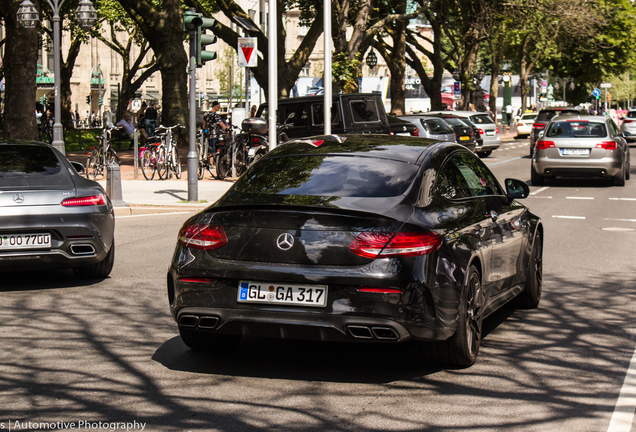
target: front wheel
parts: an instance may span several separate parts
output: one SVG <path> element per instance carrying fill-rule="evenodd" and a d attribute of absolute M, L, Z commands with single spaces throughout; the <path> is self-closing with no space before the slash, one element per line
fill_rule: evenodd
<path fill-rule="evenodd" d="M 216 166 L 216 176 L 218 180 L 223 180 L 230 174 L 231 168 L 231 155 L 226 151 L 219 155 Z"/>
<path fill-rule="evenodd" d="M 174 162 L 174 169 L 175 175 L 177 179 L 181 179 L 182 173 L 182 171 L 181 162 L 176 148 L 174 148 L 174 156 L 173 154 Z"/>
<path fill-rule="evenodd" d="M 97 149 L 93 149 L 89 154 L 87 159 L 86 168 L 86 176 L 88 179 L 95 180 L 97 176 L 101 171 L 100 166 L 100 158 L 99 153 Z"/>
<path fill-rule="evenodd" d="M 159 179 L 164 180 L 162 179 L 167 179 L 168 171 L 168 167 L 166 151 L 164 145 L 157 146 L 156 155 L 156 168 Z"/>
<path fill-rule="evenodd" d="M 152 180 L 154 177 L 156 169 L 152 152 L 148 149 L 145 149 L 142 154 L 141 161 L 141 167 L 143 175 L 146 180 Z"/>
<path fill-rule="evenodd" d="M 204 162 L 202 159 L 202 151 L 201 144 L 197 143 L 196 145 L 197 163 L 197 174 L 198 180 L 202 180 L 204 177 L 205 167 Z"/>

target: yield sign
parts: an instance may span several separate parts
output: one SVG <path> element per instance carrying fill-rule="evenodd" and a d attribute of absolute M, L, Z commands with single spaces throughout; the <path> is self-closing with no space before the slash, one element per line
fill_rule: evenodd
<path fill-rule="evenodd" d="M 257 43 L 257 38 L 238 38 L 238 67 L 256 67 L 257 65 L 258 57 L 256 53 Z"/>

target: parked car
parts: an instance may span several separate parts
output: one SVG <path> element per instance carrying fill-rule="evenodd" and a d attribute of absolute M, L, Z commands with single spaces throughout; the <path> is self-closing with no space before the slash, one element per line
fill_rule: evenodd
<path fill-rule="evenodd" d="M 417 127 L 411 123 L 398 117 L 394 115 L 388 115 L 387 118 L 389 123 L 390 129 L 390 135 L 416 136 L 419 136 L 419 131 Z"/>
<path fill-rule="evenodd" d="M 456 142 L 461 143 L 452 127 L 443 119 L 435 116 L 419 115 L 405 115 L 403 116 L 399 116 L 400 119 L 410 122 L 418 129 L 418 136 L 448 142 Z"/>
<path fill-rule="evenodd" d="M 543 185 L 546 178 L 552 178 L 558 176 L 596 177 L 612 178 L 616 186 L 624 186 L 626 180 L 630 179 L 630 157 L 628 144 L 612 119 L 604 116 L 557 116 L 552 118 L 537 142 L 536 151 L 533 155 L 531 170 L 531 180 L 534 185 Z"/>
<path fill-rule="evenodd" d="M 469 120 L 477 129 L 479 137 L 475 136 L 478 141 L 476 153 L 481 157 L 487 157 L 491 155 L 493 151 L 501 146 L 501 140 L 498 128 L 495 122 L 488 113 L 484 112 L 466 111 L 436 111 L 429 114 L 436 114 L 440 113 L 445 114 L 451 114 L 461 118 Z"/>
<path fill-rule="evenodd" d="M 458 117 L 451 114 L 434 114 L 434 116 L 444 120 L 452 127 L 456 135 L 456 140 L 458 143 L 463 145 L 473 152 L 480 151 L 481 149 L 479 139 L 480 141 L 478 128 L 471 124 L 469 120 Z"/>
<path fill-rule="evenodd" d="M 60 153 L 50 145 L 36 142 L 7 140 L 0 143 L 0 272 L 7 271 L 72 268 L 78 276 L 103 278 L 109 275 L 113 266 L 115 249 L 114 240 L 114 214 L 112 205 L 100 185 L 79 175 L 74 166 L 81 168 L 81 164 L 71 163 Z"/>
<path fill-rule="evenodd" d="M 439 342 L 425 347 L 450 366 L 469 366 L 475 361 L 481 344 L 483 319 L 516 297 L 517 305 L 526 308 L 537 308 L 541 297 L 543 228 L 540 219 L 516 200 L 527 196 L 530 190 L 523 180 L 505 179 L 505 191 L 482 161 L 463 146 L 411 137 L 374 135 L 329 135 L 289 141 L 270 152 L 247 171 L 220 200 L 186 221 L 181 229 L 167 280 L 168 302 L 184 343 L 195 350 L 225 349 L 240 342 L 243 335 L 324 341 L 395 343 L 410 340 Z"/>
<path fill-rule="evenodd" d="M 571 107 L 549 107 L 540 110 L 537 114 L 530 133 L 530 156 L 532 157 L 536 143 L 539 138 L 539 134 L 546 126 L 554 116 L 561 115 L 588 115 L 587 109 Z"/>
<path fill-rule="evenodd" d="M 519 118 L 517 122 L 516 131 L 516 135 L 518 138 L 527 137 L 529 136 L 532 129 L 532 127 L 537 116 L 537 113 L 523 113 Z"/>
<path fill-rule="evenodd" d="M 366 134 L 375 133 L 390 135 L 391 129 L 380 93 L 350 93 L 333 95 L 331 111 L 331 132 L 335 134 L 348 133 L 362 133 Z M 305 96 L 301 97 L 282 99 L 278 101 L 277 119 L 278 124 L 286 123 L 290 126 L 285 131 L 289 138 L 300 138 L 312 136 L 324 133 L 324 96 Z M 268 115 L 268 104 L 264 103 L 259 106 L 256 116 L 267 119 Z"/>
<path fill-rule="evenodd" d="M 622 118 L 622 122 L 620 128 L 623 134 L 625 139 L 629 142 L 636 142 L 636 109 L 630 109 L 626 114 L 624 118 Z"/>

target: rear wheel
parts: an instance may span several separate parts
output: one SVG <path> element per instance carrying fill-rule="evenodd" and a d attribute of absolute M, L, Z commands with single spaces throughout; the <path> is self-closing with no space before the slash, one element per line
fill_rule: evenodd
<path fill-rule="evenodd" d="M 489 151 L 483 151 L 477 152 L 477 155 L 481 158 L 485 158 L 491 155 L 492 154 L 492 150 L 487 150 Z"/>
<path fill-rule="evenodd" d="M 168 174 L 167 169 L 168 169 L 167 164 L 167 159 L 166 155 L 165 146 L 161 145 L 157 147 L 156 154 L 156 170 L 158 175 L 161 180 L 166 179 Z"/>
<path fill-rule="evenodd" d="M 442 342 L 431 344 L 431 348 L 434 359 L 443 364 L 455 367 L 467 367 L 473 365 L 478 354 L 482 336 L 483 310 L 485 299 L 478 270 L 472 264 L 469 269 L 467 283 L 463 290 L 458 309 L 457 330 L 452 337 Z"/>
<path fill-rule="evenodd" d="M 114 262 L 115 250 L 115 243 L 113 242 L 109 251 L 105 258 L 100 262 L 73 269 L 76 276 L 84 278 L 105 278 L 109 275 L 112 270 Z"/>
<path fill-rule="evenodd" d="M 182 173 L 181 161 L 176 148 L 173 149 L 174 155 L 173 154 L 174 164 L 174 169 L 175 175 L 177 179 L 181 179 Z"/>
<path fill-rule="evenodd" d="M 199 180 L 202 180 L 204 177 L 205 167 L 204 162 L 202 159 L 202 151 L 201 144 L 197 142 L 196 146 L 197 162 L 197 175 Z"/>
<path fill-rule="evenodd" d="M 93 149 L 89 154 L 87 159 L 86 168 L 86 176 L 88 179 L 95 180 L 100 171 L 100 160 L 99 153 L 97 149 Z"/>
<path fill-rule="evenodd" d="M 613 182 L 615 186 L 619 186 L 620 187 L 625 186 L 626 173 L 626 169 L 625 164 L 623 164 L 620 173 L 614 178 Z"/>
<path fill-rule="evenodd" d="M 231 170 L 231 155 L 227 152 L 223 152 L 219 157 L 216 167 L 216 177 L 220 180 L 224 180 L 229 174 Z"/>
<path fill-rule="evenodd" d="M 143 176 L 147 180 L 153 180 L 155 173 L 155 165 L 153 160 L 153 156 L 151 150 L 145 149 L 142 154 L 141 161 L 141 167 Z"/>
<path fill-rule="evenodd" d="M 534 238 L 532 250 L 526 275 L 526 281 L 524 289 L 517 297 L 514 303 L 516 307 L 524 309 L 530 309 L 537 308 L 540 301 L 542 290 L 542 260 L 543 248 L 541 234 L 537 233 Z"/>
<path fill-rule="evenodd" d="M 211 333 L 189 328 L 186 328 L 179 326 L 179 332 L 184 343 L 190 348 L 196 351 L 201 351 L 226 350 L 234 348 L 240 343 L 242 336 L 240 335 L 231 335 Z"/>
<path fill-rule="evenodd" d="M 534 167 L 535 166 L 531 166 L 531 181 L 533 185 L 537 186 L 541 186 L 545 184 L 545 178 L 537 173 Z"/>

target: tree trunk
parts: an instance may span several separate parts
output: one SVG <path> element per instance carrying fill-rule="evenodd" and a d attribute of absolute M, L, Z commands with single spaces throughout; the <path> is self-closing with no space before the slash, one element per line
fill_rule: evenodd
<path fill-rule="evenodd" d="M 71 98 L 72 92 L 70 82 L 77 57 L 79 53 L 81 45 L 81 41 L 78 37 L 72 40 L 71 45 L 67 54 L 67 59 L 65 62 L 61 62 L 60 72 L 61 98 L 62 115 L 61 119 L 64 129 L 69 129 L 73 128 L 73 125 L 71 117 L 72 106 L 71 105 Z M 63 58 L 61 50 L 60 51 L 60 58 Z"/>
<path fill-rule="evenodd" d="M 393 28 L 390 33 L 393 41 L 392 60 L 387 62 L 391 73 L 390 87 L 391 93 L 391 113 L 398 115 L 405 115 L 405 97 L 406 91 L 405 87 L 406 49 L 406 27 L 409 20 L 395 20 Z M 398 0 L 395 9 L 395 14 L 406 14 L 406 0 Z"/>
<path fill-rule="evenodd" d="M 4 60 L 6 90 L 5 95 L 5 110 L 4 114 L 6 138 L 11 139 L 18 139 L 37 140 L 38 134 L 35 113 L 37 58 L 39 43 L 39 34 L 37 29 L 25 29 L 17 23 L 16 15 L 20 2 L 14 1 L 4 1 L 0 8 L 0 12 L 4 17 L 6 33 L 6 38 Z M 37 8 L 38 2 L 35 2 Z"/>

